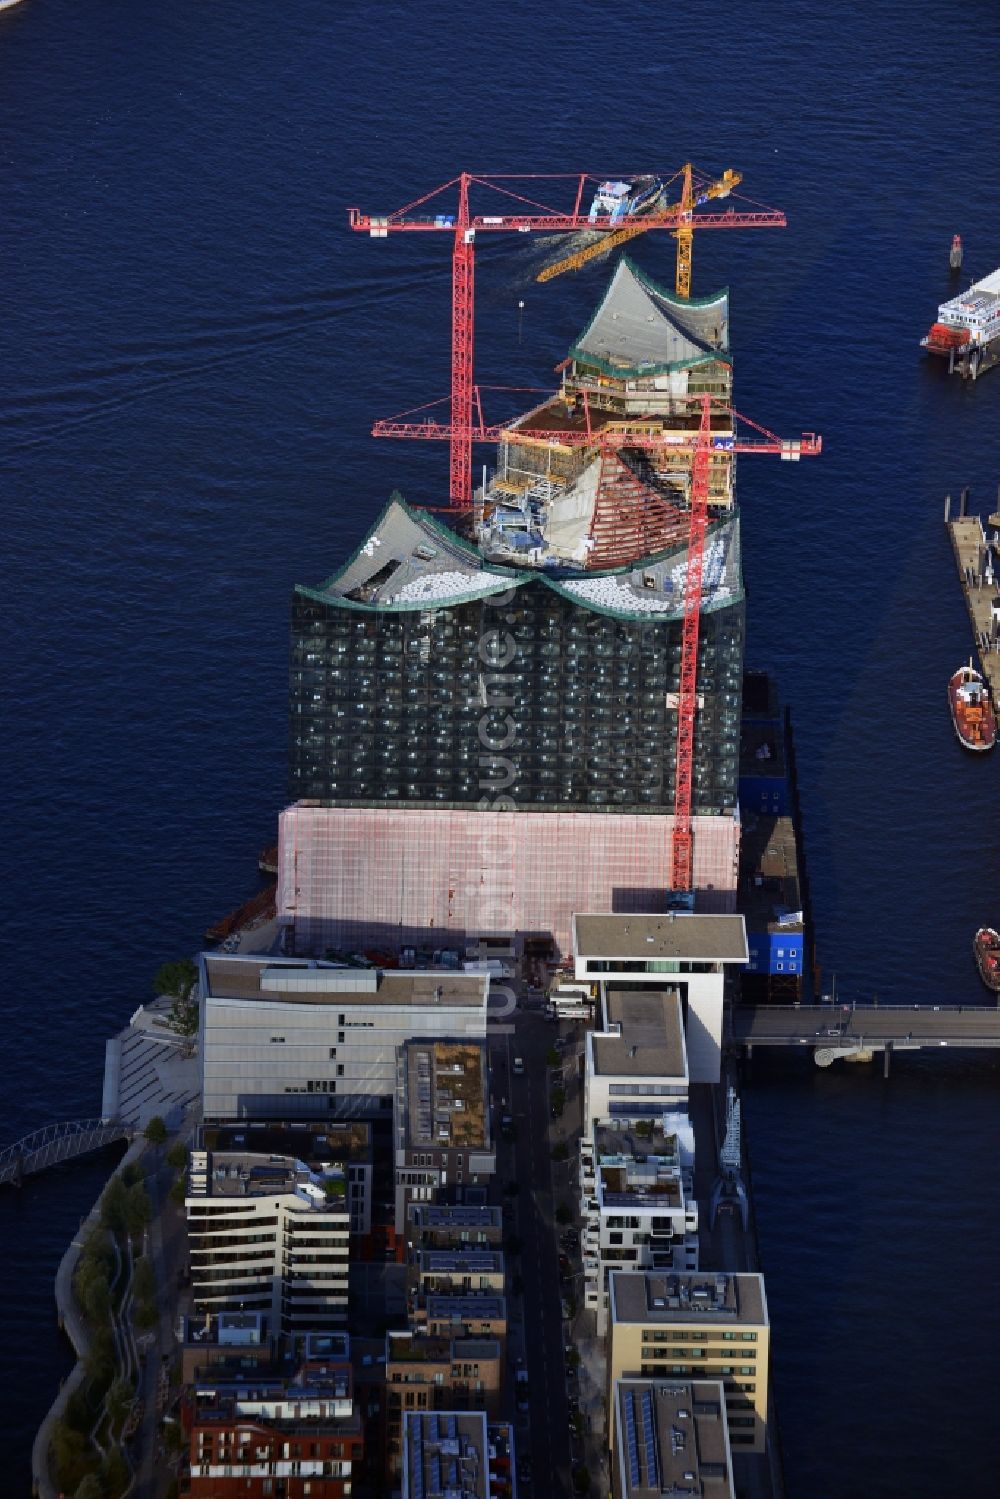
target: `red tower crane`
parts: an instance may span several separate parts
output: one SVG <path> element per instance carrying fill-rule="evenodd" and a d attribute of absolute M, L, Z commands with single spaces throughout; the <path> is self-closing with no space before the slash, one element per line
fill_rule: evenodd
<path fill-rule="evenodd" d="M 582 230 L 620 230 L 633 223 L 647 229 L 682 230 L 688 237 L 692 229 L 786 226 L 785 214 L 777 210 L 759 207 L 749 211 L 700 212 L 687 201 L 658 207 L 641 215 L 598 213 L 593 219 L 583 201 L 588 182 L 597 187 L 603 179 L 586 173 L 570 174 L 485 175 L 462 173 L 392 213 L 380 217 L 348 209 L 351 229 L 382 239 L 395 232 L 447 232 L 453 236 L 452 286 L 450 506 L 467 509 L 471 503 L 471 448 L 473 435 L 474 272 L 475 236 L 483 232 L 574 232 Z M 553 207 L 524 195 L 505 184 L 530 182 L 573 184 L 573 204 L 570 209 Z M 501 199 L 499 213 L 471 213 L 470 188 L 489 189 Z M 442 210 L 442 201 L 457 190 L 457 206 Z M 625 180 L 637 174 L 618 174 Z"/>

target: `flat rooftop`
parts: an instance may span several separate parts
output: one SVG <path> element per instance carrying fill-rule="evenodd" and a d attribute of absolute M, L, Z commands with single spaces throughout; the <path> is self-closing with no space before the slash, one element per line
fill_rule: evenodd
<path fill-rule="evenodd" d="M 473 1229 L 502 1228 L 502 1210 L 499 1206 L 458 1204 L 448 1205 L 409 1203 L 408 1216 L 414 1224 L 426 1229 L 465 1228 Z"/>
<path fill-rule="evenodd" d="M 433 1364 L 476 1361 L 487 1362 L 500 1359 L 501 1353 L 500 1341 L 492 1338 L 451 1337 L 447 1335 L 424 1334 L 419 1332 L 414 1334 L 404 1333 L 387 1333 L 385 1349 L 387 1364 L 399 1362 Z"/>
<path fill-rule="evenodd" d="M 706 1499 L 730 1499 L 734 1492 L 728 1429 L 722 1385 L 717 1381 L 666 1382 L 647 1380 L 616 1380 L 615 1385 L 616 1417 L 616 1460 L 620 1479 L 618 1492 L 630 1499 L 659 1499 L 668 1495 L 702 1496 Z"/>
<path fill-rule="evenodd" d="M 798 865 L 798 851 L 794 823 L 790 817 L 768 817 L 756 815 L 745 820 L 741 838 L 739 903 L 748 927 L 753 931 L 800 933 L 804 929 L 803 897 Z"/>
<path fill-rule="evenodd" d="M 506 1298 L 501 1295 L 479 1292 L 458 1295 L 432 1294 L 426 1297 L 425 1310 L 430 1319 L 502 1320 L 506 1318 Z"/>
<path fill-rule="evenodd" d="M 220 956 L 206 952 L 203 958 L 207 997 L 218 999 L 257 1000 L 291 1004 L 421 1007 L 461 1007 L 485 1009 L 488 997 L 488 974 L 443 971 L 391 971 L 339 967 L 308 960 L 283 961 L 277 958 Z"/>
<path fill-rule="evenodd" d="M 403 1428 L 402 1499 L 437 1499 L 447 1493 L 450 1499 L 490 1499 L 489 1443 L 486 1414 L 482 1412 L 409 1412 L 404 1413 Z"/>
<path fill-rule="evenodd" d="M 245 1150 L 227 1151 L 193 1150 L 190 1156 L 187 1187 L 187 1200 L 220 1199 L 251 1199 L 263 1197 L 293 1196 L 304 1209 L 327 1213 L 342 1212 L 346 1220 L 348 1214 L 345 1176 L 340 1168 L 315 1171 L 302 1161 L 292 1156 L 256 1153 Z"/>
<path fill-rule="evenodd" d="M 318 1168 L 347 1161 L 357 1163 L 372 1159 L 372 1127 L 369 1121 L 242 1122 L 238 1124 L 208 1125 L 202 1127 L 199 1137 L 201 1147 L 213 1153 L 227 1152 L 237 1156 L 244 1152 L 294 1158 L 309 1166 Z"/>
<path fill-rule="evenodd" d="M 684 913 L 624 914 L 575 914 L 573 921 L 576 956 L 584 958 L 682 960 L 745 963 L 749 960 L 743 916 Z"/>
<path fill-rule="evenodd" d="M 443 1274 L 454 1273 L 503 1273 L 504 1259 L 502 1250 L 481 1249 L 477 1248 L 466 1251 L 451 1249 L 425 1249 L 420 1251 L 419 1268 L 421 1273 Z"/>
<path fill-rule="evenodd" d="M 643 1325 L 696 1323 L 745 1324 L 759 1327 L 768 1325 L 768 1315 L 762 1274 L 719 1272 L 656 1272 L 612 1271 L 610 1281 L 612 1317 L 614 1322 Z"/>
<path fill-rule="evenodd" d="M 687 1065 L 680 999 L 676 992 L 663 990 L 632 991 L 610 988 L 606 996 L 605 1019 L 608 1026 L 619 1025 L 621 1034 L 611 1035 L 593 1032 L 592 1049 L 595 1075 L 652 1076 L 687 1080 Z"/>
<path fill-rule="evenodd" d="M 407 1149 L 433 1148 L 486 1149 L 490 1144 L 486 1046 L 478 1043 L 442 1041 L 428 1043 L 414 1041 L 406 1043 L 404 1062 L 406 1095 L 405 1124 Z"/>

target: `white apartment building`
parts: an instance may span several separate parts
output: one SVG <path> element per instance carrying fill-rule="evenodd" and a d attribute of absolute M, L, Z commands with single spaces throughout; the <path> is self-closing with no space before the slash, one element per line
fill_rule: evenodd
<path fill-rule="evenodd" d="M 347 1326 L 350 1215 L 345 1171 L 340 1165 L 313 1170 L 302 1161 L 289 1156 L 197 1149 L 190 1154 L 186 1203 L 194 1307 L 197 1315 L 214 1315 L 226 1310 L 267 1313 L 270 1326 L 285 1333 L 329 1330 Z"/>
<path fill-rule="evenodd" d="M 204 1118 L 208 1121 L 261 1118 L 318 1117 L 359 1118 L 392 1110 L 396 1081 L 396 1049 L 412 1037 L 484 1040 L 486 1032 L 489 978 L 486 973 L 412 972 L 345 968 L 315 961 L 252 956 L 203 954 L 200 959 L 200 1053 Z"/>
<path fill-rule="evenodd" d="M 611 1270 L 661 1270 L 687 1271 L 698 1269 L 698 1208 L 693 1189 L 694 1140 L 692 1128 L 685 1113 L 632 1122 L 618 1119 L 595 1123 L 581 1141 L 581 1207 L 585 1220 L 582 1242 L 585 1305 L 596 1313 L 598 1336 L 604 1337 L 608 1324 L 608 1280 Z"/>
<path fill-rule="evenodd" d="M 724 996 L 726 973 L 743 967 L 750 961 L 743 915 L 677 914 L 575 914 L 571 925 L 576 980 L 599 983 L 603 996 L 608 987 L 639 989 L 648 986 L 673 989 L 679 995 L 684 1023 L 689 1080 L 693 1083 L 717 1083 L 720 1079 Z"/>
<path fill-rule="evenodd" d="M 675 990 L 624 990 L 607 984 L 603 998 L 603 1028 L 586 1034 L 584 1097 L 584 1139 L 594 1123 L 615 1118 L 647 1117 L 686 1106 L 689 1094 L 687 1054 L 680 999 Z"/>

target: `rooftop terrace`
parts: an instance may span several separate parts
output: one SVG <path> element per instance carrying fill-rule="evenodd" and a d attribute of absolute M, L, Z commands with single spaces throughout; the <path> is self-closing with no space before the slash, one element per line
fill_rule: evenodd
<path fill-rule="evenodd" d="M 406 1106 L 405 1119 L 406 1145 L 410 1148 L 488 1148 L 490 1141 L 486 1048 L 480 1044 L 444 1041 L 429 1043 L 413 1041 L 405 1046 L 405 1074 Z"/>

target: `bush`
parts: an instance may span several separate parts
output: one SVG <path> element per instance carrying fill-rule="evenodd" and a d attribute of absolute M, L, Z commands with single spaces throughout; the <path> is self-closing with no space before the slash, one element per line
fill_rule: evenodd
<path fill-rule="evenodd" d="M 120 1175 L 115 1175 L 107 1185 L 101 1199 L 101 1222 L 105 1228 L 117 1234 L 125 1232 L 126 1205 L 129 1189 Z"/>
<path fill-rule="evenodd" d="M 105 1494 L 111 1499 L 118 1499 L 124 1492 L 130 1481 L 129 1468 L 120 1447 L 111 1447 L 102 1464 L 102 1477 Z"/>
<path fill-rule="evenodd" d="M 145 1140 L 155 1146 L 161 1146 L 166 1142 L 168 1135 L 166 1125 L 162 1117 L 157 1115 L 150 1118 L 144 1130 Z"/>
<path fill-rule="evenodd" d="M 166 1153 L 166 1161 L 169 1167 L 174 1170 L 182 1170 L 186 1168 L 188 1161 L 188 1149 L 181 1141 L 174 1143 Z"/>
<path fill-rule="evenodd" d="M 155 1302 L 144 1301 L 136 1305 L 133 1317 L 135 1327 L 141 1331 L 151 1331 L 156 1327 L 158 1320 L 158 1313 Z"/>
<path fill-rule="evenodd" d="M 155 1301 L 157 1286 L 155 1273 L 148 1258 L 144 1256 L 137 1260 L 134 1268 L 133 1281 L 133 1287 L 135 1296 L 138 1301 Z"/>
<path fill-rule="evenodd" d="M 93 1469 L 93 1463 L 87 1437 L 70 1426 L 62 1418 L 54 1424 L 52 1440 L 52 1461 L 55 1478 L 60 1489 L 68 1493 L 74 1492 Z"/>

